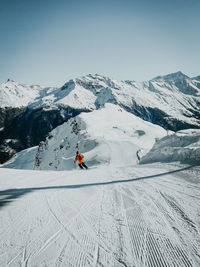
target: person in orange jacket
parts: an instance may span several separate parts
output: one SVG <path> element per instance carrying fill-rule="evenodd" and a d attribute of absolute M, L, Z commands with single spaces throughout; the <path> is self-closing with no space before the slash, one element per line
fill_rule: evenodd
<path fill-rule="evenodd" d="M 77 163 L 75 162 L 79 161 L 79 166 L 82 170 L 84 166 L 85 169 L 89 169 L 88 168 L 85 164 L 83 158 L 85 157 L 83 155 L 79 154 L 78 150 L 76 153 L 76 157 L 74 162 Z"/>

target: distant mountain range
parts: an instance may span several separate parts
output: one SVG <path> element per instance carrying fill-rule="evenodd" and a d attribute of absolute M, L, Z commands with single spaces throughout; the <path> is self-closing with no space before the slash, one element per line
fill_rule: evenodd
<path fill-rule="evenodd" d="M 84 111 L 89 112 L 102 108 L 107 103 L 112 103 L 137 116 L 144 120 L 163 127 L 167 130 L 175 131 L 192 128 L 200 128 L 200 75 L 192 79 L 181 72 L 177 72 L 163 76 L 159 76 L 149 81 L 142 82 L 128 81 L 116 81 L 104 76 L 96 74 L 86 76 L 68 81 L 61 88 L 45 88 L 38 85 L 29 86 L 20 84 L 10 80 L 0 85 L 0 162 L 2 163 L 9 159 L 15 153 L 27 148 L 37 145 L 47 137 L 49 132 L 60 125 Z"/>

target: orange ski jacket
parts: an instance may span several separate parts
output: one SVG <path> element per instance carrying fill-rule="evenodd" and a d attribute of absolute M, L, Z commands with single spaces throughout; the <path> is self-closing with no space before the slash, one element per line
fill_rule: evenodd
<path fill-rule="evenodd" d="M 80 154 L 79 154 L 77 155 L 76 156 L 75 161 L 76 163 L 78 159 L 79 163 L 80 164 L 81 164 L 85 161 L 83 160 L 84 156 Z"/>

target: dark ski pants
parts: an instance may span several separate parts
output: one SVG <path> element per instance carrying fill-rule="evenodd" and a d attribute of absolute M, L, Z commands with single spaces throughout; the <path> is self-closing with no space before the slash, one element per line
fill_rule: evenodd
<path fill-rule="evenodd" d="M 88 168 L 85 164 L 84 161 L 83 163 L 80 164 L 79 162 L 79 166 L 82 170 L 84 166 L 85 169 L 89 169 Z"/>

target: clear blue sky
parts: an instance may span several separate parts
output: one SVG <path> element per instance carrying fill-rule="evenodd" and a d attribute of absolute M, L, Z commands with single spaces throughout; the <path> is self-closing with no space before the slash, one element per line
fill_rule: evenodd
<path fill-rule="evenodd" d="M 200 0 L 194 0 L 85 0 L 0 0 L 0 82 L 4 82 L 8 78 L 24 83 L 31 84 L 53 85 L 59 86 L 69 79 L 92 73 L 99 73 L 121 81 L 127 79 L 140 81 L 150 79 L 158 75 L 166 74 L 180 70 L 190 76 L 200 75 Z"/>

